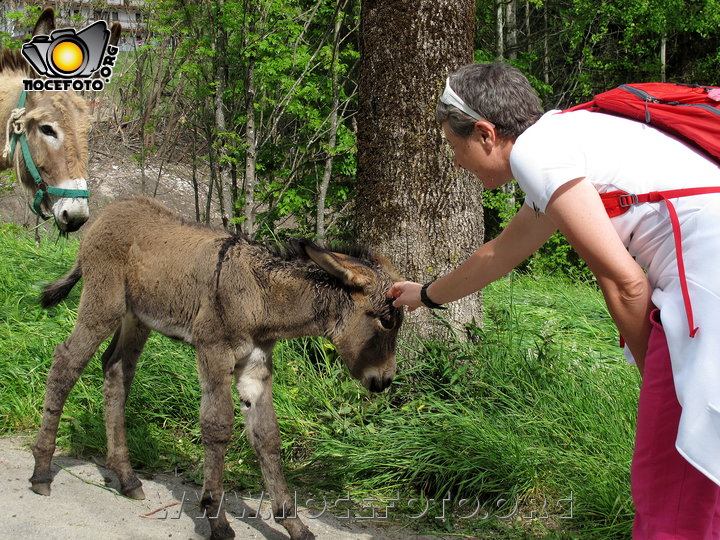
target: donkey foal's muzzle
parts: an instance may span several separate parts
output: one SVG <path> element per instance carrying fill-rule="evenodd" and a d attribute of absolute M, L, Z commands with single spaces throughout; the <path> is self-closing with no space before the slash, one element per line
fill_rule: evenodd
<path fill-rule="evenodd" d="M 373 392 L 381 392 L 388 388 L 392 382 L 393 378 L 389 377 L 384 378 L 372 377 L 369 382 L 369 386 L 368 389 Z"/>
<path fill-rule="evenodd" d="M 363 386 L 369 390 L 373 392 L 381 392 L 390 386 L 394 378 L 394 375 L 376 375 L 374 374 L 369 376 L 363 377 L 362 382 Z"/>

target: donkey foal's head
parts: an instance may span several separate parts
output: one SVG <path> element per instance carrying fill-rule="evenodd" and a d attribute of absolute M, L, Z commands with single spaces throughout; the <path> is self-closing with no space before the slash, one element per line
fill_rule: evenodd
<path fill-rule="evenodd" d="M 340 281 L 345 290 L 346 297 L 335 317 L 329 317 L 332 322 L 327 330 L 327 337 L 333 342 L 353 377 L 361 381 L 364 387 L 374 392 L 381 392 L 390 385 L 396 373 L 396 363 L 395 350 L 398 332 L 403 320 L 403 310 L 393 307 L 390 299 L 386 298 L 386 293 L 392 283 L 400 279 L 388 260 L 378 254 L 368 253 L 355 257 L 322 249 L 303 241 L 300 246 L 316 264 Z"/>

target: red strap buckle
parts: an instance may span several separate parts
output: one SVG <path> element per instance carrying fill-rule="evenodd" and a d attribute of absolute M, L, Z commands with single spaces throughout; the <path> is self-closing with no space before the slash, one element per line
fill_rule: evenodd
<path fill-rule="evenodd" d="M 618 194 L 618 205 L 622 208 L 626 208 L 640 203 L 637 194 L 629 193 Z"/>
<path fill-rule="evenodd" d="M 720 186 L 709 186 L 711 187 L 687 188 L 645 193 L 639 195 L 620 191 L 615 191 L 599 194 L 609 217 L 613 218 L 623 214 L 632 206 L 644 202 L 657 202 L 662 201 L 666 203 L 671 223 L 675 246 L 677 265 L 682 296 L 684 302 L 690 337 L 694 337 L 699 329 L 694 326 L 694 319 L 685 269 L 682 248 L 682 237 L 679 217 L 671 199 L 673 198 L 713 193 L 720 193 Z"/>

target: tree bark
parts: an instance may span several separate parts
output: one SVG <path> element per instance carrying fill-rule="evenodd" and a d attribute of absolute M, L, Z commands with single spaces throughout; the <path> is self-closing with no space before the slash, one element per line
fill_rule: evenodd
<path fill-rule="evenodd" d="M 318 190 L 316 209 L 316 236 L 319 241 L 324 241 L 326 232 L 325 221 L 325 208 L 327 193 L 332 176 L 332 171 L 339 124 L 338 113 L 339 106 L 338 61 L 340 42 L 339 36 L 343 19 L 343 11 L 345 4 L 338 0 L 336 4 L 335 19 L 333 35 L 333 49 L 330 69 L 331 73 L 331 83 L 333 99 L 329 121 L 328 151 L 323 174 Z"/>
<path fill-rule="evenodd" d="M 504 13 L 504 0 L 495 0 L 496 18 L 496 56 L 499 58 L 504 58 L 505 50 L 504 25 L 505 16 Z"/>
<path fill-rule="evenodd" d="M 193 123 L 192 152 L 192 171 L 191 180 L 193 187 L 196 223 L 201 221 L 200 212 L 199 186 L 197 178 L 197 164 L 198 156 L 196 144 L 198 137 L 197 126 Z"/>
<path fill-rule="evenodd" d="M 364 0 L 361 14 L 361 64 L 359 76 L 358 155 L 358 193 L 355 210 L 358 239 L 392 259 L 398 270 L 409 279 L 422 282 L 436 278 L 457 266 L 483 242 L 483 217 L 480 182 L 470 174 L 454 167 L 450 150 L 435 119 L 434 110 L 448 74 L 461 66 L 472 62 L 475 4 L 472 0 L 420 0 L 411 4 L 398 0 Z M 473 320 L 480 322 L 482 317 L 481 295 L 472 295 L 453 304 L 442 315 L 446 322 L 436 319 L 437 312 L 424 309 L 412 313 L 412 330 L 422 338 L 444 338 L 453 332 L 463 337 L 462 325 Z"/>
<path fill-rule="evenodd" d="M 243 209 L 243 220 L 241 226 L 241 231 L 251 237 L 255 234 L 255 196 L 257 153 L 257 136 L 255 119 L 255 103 L 256 93 L 254 73 L 254 58 L 249 58 L 246 70 L 246 110 L 247 118 L 244 139 L 246 146 L 245 169 L 243 183 L 244 204 Z"/>
<path fill-rule="evenodd" d="M 666 82 L 666 75 L 667 61 L 666 57 L 667 39 L 667 34 L 663 33 L 661 37 L 660 44 L 660 62 L 661 68 L 660 70 L 661 82 Z"/>
<path fill-rule="evenodd" d="M 517 0 L 509 0 L 505 5 L 506 21 L 507 33 L 506 31 L 507 41 L 507 57 L 509 60 L 513 60 L 517 59 L 518 42 L 517 35 Z"/>
<path fill-rule="evenodd" d="M 543 11 L 543 80 L 547 86 L 550 84 L 550 61 L 549 40 L 548 7 L 546 2 L 542 5 Z"/>
<path fill-rule="evenodd" d="M 226 50 L 227 36 L 221 26 L 220 22 L 224 6 L 222 0 L 217 0 L 211 4 L 213 12 L 212 22 L 215 28 L 214 37 L 215 54 L 214 58 L 215 64 L 215 92 L 214 99 L 215 115 L 215 132 L 217 136 L 217 179 L 218 183 L 217 189 L 219 209 L 224 229 L 229 227 L 230 217 L 225 202 L 225 190 L 229 188 L 229 176 L 227 160 L 227 148 L 225 140 L 227 130 L 225 112 L 226 108 L 224 99 L 228 74 L 226 64 Z"/>
<path fill-rule="evenodd" d="M 530 15 L 531 11 L 531 3 L 527 0 L 526 0 L 524 4 L 525 5 L 524 20 L 524 29 L 525 35 L 526 51 L 528 54 L 532 54 L 531 29 L 531 19 Z"/>

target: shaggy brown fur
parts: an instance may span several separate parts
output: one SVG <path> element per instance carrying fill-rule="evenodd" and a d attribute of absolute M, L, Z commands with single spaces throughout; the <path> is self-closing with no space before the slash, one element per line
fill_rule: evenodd
<path fill-rule="evenodd" d="M 83 238 L 76 265 L 64 278 L 46 288 L 42 304 L 49 307 L 61 301 L 82 276 L 84 282 L 76 324 L 71 336 L 57 347 L 48 377 L 42 426 L 33 450 L 36 464 L 31 481 L 34 492 L 49 495 L 52 478 L 50 467 L 60 415 L 67 396 L 92 355 L 107 336 L 116 333 L 103 356 L 108 450 L 107 466 L 117 473 L 123 494 L 143 499 L 142 485 L 131 469 L 126 441 L 124 408 L 139 356 L 152 329 L 195 345 L 202 392 L 200 419 L 205 456 L 202 504 L 209 516 L 213 539 L 235 536 L 222 510 L 223 462 L 234 420 L 231 390 L 233 377 L 242 403 L 247 433 L 259 459 L 264 481 L 271 496 L 276 520 L 285 526 L 293 540 L 314 538 L 305 525 L 295 517 L 295 508 L 281 469 L 279 430 L 272 402 L 272 350 L 276 340 L 301 336 L 326 336 L 334 343 L 351 374 L 371 391 L 383 391 L 395 377 L 395 340 L 404 315 L 391 305 L 385 294 L 392 282 L 399 279 L 386 259 L 366 250 L 328 251 L 305 241 L 295 241 L 281 249 L 272 249 L 244 238 L 184 221 L 151 198 L 135 198 L 111 204 L 95 221 Z"/>

